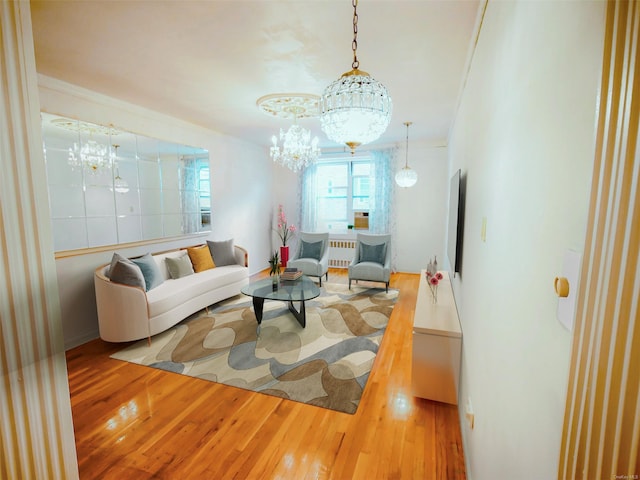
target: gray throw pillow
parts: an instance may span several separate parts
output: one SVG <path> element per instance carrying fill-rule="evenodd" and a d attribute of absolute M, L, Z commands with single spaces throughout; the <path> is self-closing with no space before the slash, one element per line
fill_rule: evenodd
<path fill-rule="evenodd" d="M 114 252 L 110 265 L 110 267 L 106 272 L 107 279 L 111 277 L 111 272 L 116 264 L 116 263 L 121 261 L 124 262 L 133 263 L 133 262 L 125 257 L 116 252 Z"/>
<path fill-rule="evenodd" d="M 315 259 L 319 261 L 321 256 L 323 241 L 313 242 L 307 242 L 301 239 L 301 245 L 299 258 L 310 258 Z"/>
<path fill-rule="evenodd" d="M 146 284 L 145 279 L 139 266 L 127 259 L 118 260 L 110 267 L 110 280 L 113 282 L 138 287 L 146 291 Z"/>
<path fill-rule="evenodd" d="M 233 238 L 225 241 L 207 241 L 207 244 L 216 267 L 228 265 L 236 265 L 237 261 L 234 254 L 234 245 Z"/>
<path fill-rule="evenodd" d="M 185 252 L 181 256 L 177 257 L 166 257 L 165 260 L 169 273 L 172 279 L 176 279 L 193 274 L 194 272 L 192 264 L 189 255 Z"/>
<path fill-rule="evenodd" d="M 132 259 L 135 264 L 139 266 L 145 279 L 146 291 L 148 291 L 160 285 L 164 282 L 164 279 L 160 269 L 151 254 L 147 253 L 141 257 Z"/>
<path fill-rule="evenodd" d="M 380 264 L 384 265 L 385 261 L 386 251 L 386 244 L 371 245 L 362 243 L 360 245 L 360 262 L 371 262 Z"/>

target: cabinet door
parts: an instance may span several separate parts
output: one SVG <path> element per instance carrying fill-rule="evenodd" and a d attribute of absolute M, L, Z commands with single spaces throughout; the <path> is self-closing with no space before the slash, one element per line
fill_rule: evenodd
<path fill-rule="evenodd" d="M 461 339 L 457 337 L 452 337 L 418 333 L 413 332 L 412 378 L 412 389 L 415 396 L 436 401 L 457 405 L 458 401 L 458 386 L 461 350 Z"/>

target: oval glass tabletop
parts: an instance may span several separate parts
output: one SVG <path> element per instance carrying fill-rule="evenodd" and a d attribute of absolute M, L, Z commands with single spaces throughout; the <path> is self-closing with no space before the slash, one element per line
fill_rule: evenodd
<path fill-rule="evenodd" d="M 320 296 L 320 290 L 317 284 L 312 280 L 303 274 L 300 278 L 293 281 L 280 281 L 274 291 L 271 278 L 266 278 L 247 285 L 241 289 L 242 293 L 249 296 L 270 300 L 291 301 L 306 301 Z"/>
<path fill-rule="evenodd" d="M 306 316 L 305 301 L 318 297 L 320 294 L 320 289 L 313 281 L 303 274 L 300 278 L 292 281 L 279 281 L 275 286 L 271 278 L 266 278 L 249 284 L 241 289 L 242 293 L 252 297 L 253 301 L 254 311 L 258 325 L 258 334 L 259 336 L 263 313 L 264 300 L 275 300 L 287 302 L 289 309 L 303 328 L 306 326 Z M 300 308 L 296 309 L 293 302 L 300 302 Z"/>

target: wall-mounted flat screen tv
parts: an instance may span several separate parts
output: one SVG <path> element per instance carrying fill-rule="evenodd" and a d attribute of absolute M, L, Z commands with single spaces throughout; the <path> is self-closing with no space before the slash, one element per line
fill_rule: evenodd
<path fill-rule="evenodd" d="M 451 178 L 450 187 L 449 216 L 448 221 L 447 254 L 452 274 L 461 273 L 462 257 L 462 247 L 464 220 L 465 188 L 463 179 L 459 168 Z"/>

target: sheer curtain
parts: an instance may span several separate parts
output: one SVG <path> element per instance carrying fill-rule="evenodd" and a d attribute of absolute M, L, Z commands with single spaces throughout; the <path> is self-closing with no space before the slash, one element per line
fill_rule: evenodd
<path fill-rule="evenodd" d="M 303 171 L 299 178 L 301 183 L 299 190 L 301 196 L 299 200 L 300 210 L 300 217 L 298 223 L 301 227 L 301 230 L 307 232 L 315 232 L 317 205 L 317 168 L 315 162 L 306 167 Z"/>
<path fill-rule="evenodd" d="M 397 147 L 368 151 L 372 166 L 370 176 L 370 195 L 369 232 L 379 234 L 391 234 L 394 240 L 396 231 L 395 198 L 395 181 L 394 181 Z M 314 163 L 307 167 L 300 176 L 299 201 L 300 213 L 299 224 L 303 231 L 311 232 L 315 231 L 317 211 L 317 165 Z M 395 266 L 395 242 L 392 240 L 392 261 Z"/>
<path fill-rule="evenodd" d="M 395 190 L 394 173 L 396 148 L 389 148 L 382 150 L 372 150 L 370 153 L 372 161 L 370 201 L 369 226 L 370 233 L 381 234 L 395 234 Z"/>
<path fill-rule="evenodd" d="M 395 172 L 396 165 L 397 147 L 371 151 L 372 165 L 372 187 L 370 201 L 369 228 L 370 233 L 391 235 L 391 269 L 395 272 L 397 254 L 396 241 L 396 231 Z"/>

